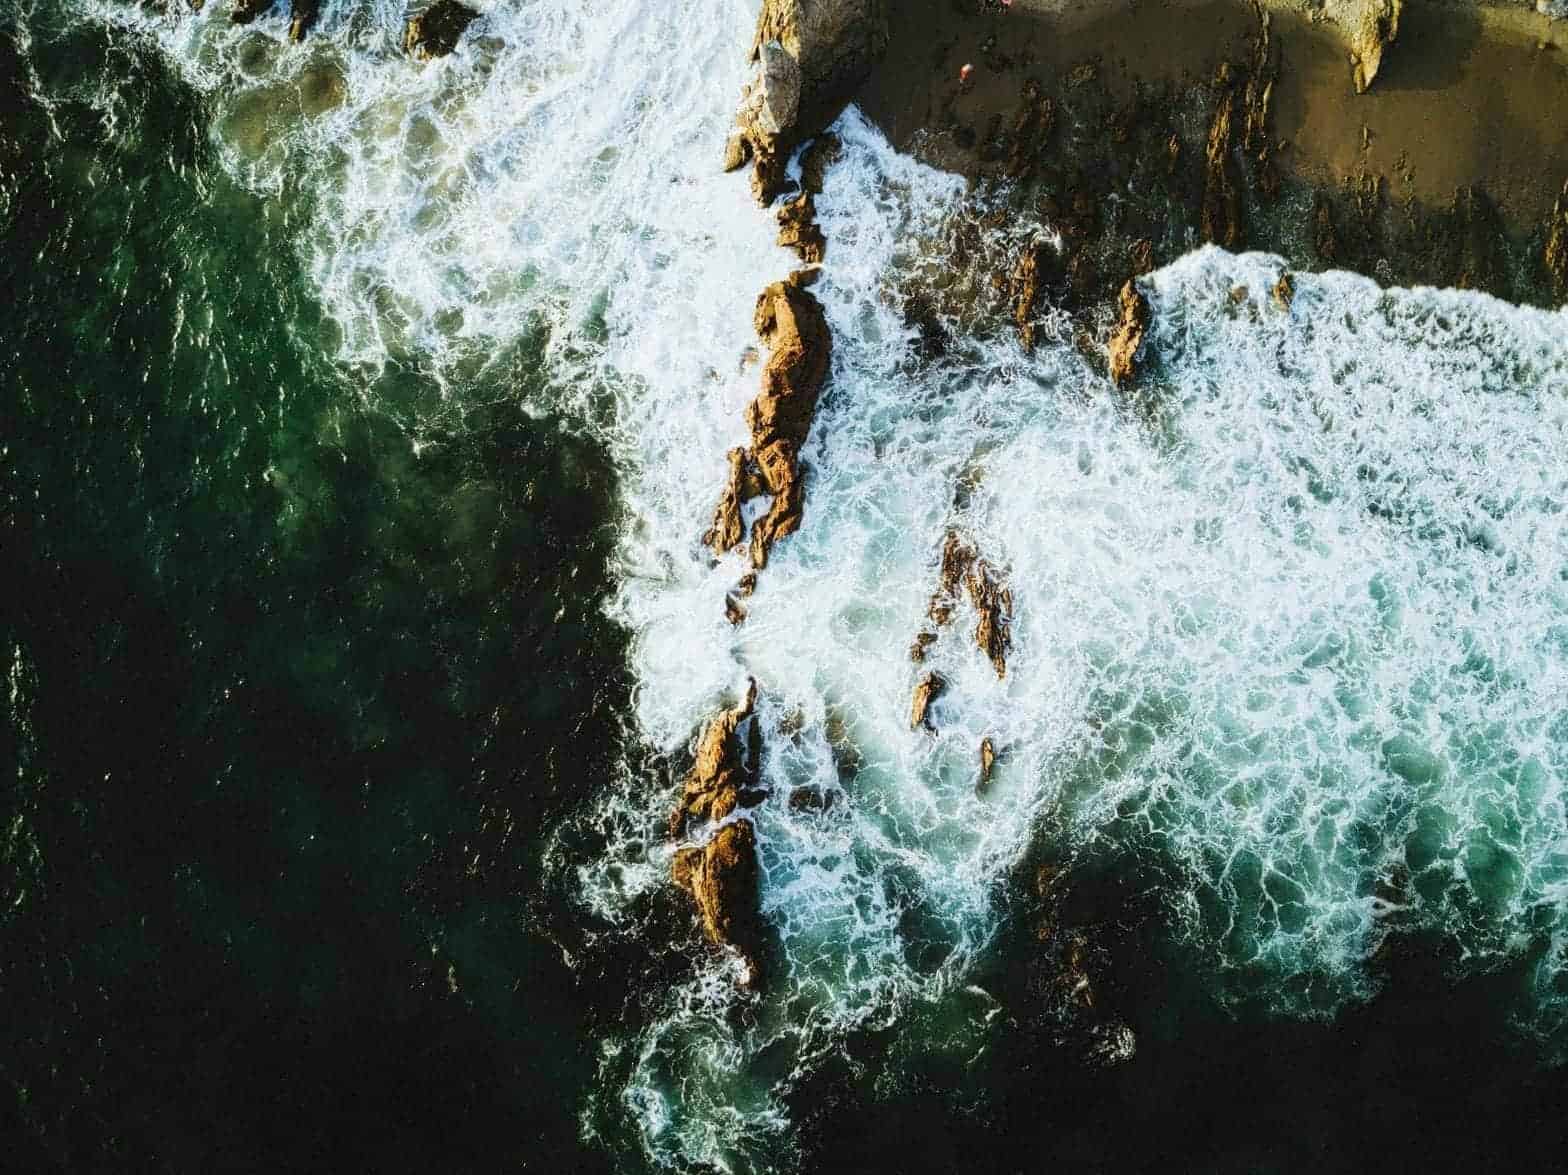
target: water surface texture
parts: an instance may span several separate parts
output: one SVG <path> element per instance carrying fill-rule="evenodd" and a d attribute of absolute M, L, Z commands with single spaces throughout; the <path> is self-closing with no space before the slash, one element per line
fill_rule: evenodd
<path fill-rule="evenodd" d="M 947 351 L 933 358 L 904 319 L 909 292 L 962 269 L 952 230 L 978 210 L 962 181 L 900 155 L 852 108 L 817 208 L 830 245 L 818 293 L 835 336 L 833 374 L 809 443 L 806 525 L 776 549 L 741 627 L 723 618 L 742 554 L 715 563 L 699 540 L 757 380 L 751 305 L 791 265 L 744 180 L 716 168 L 756 17 L 751 3 L 509 0 L 488 7 L 453 57 L 422 65 L 403 56 L 400 4 L 332 2 L 304 45 L 288 45 L 281 11 L 239 28 L 212 1 L 199 13 L 104 3 L 22 5 L 0 19 L 0 337 L 5 343 L 0 488 L 10 583 L 0 618 L 10 768 L 0 838 L 3 1128 L 28 1170 L 1024 1170 L 1055 1162 L 1105 1169 L 1322 1170 L 1386 1163 L 1540 1161 L 1562 1145 L 1560 1060 L 1568 1037 L 1568 318 L 1464 292 L 1387 289 L 1346 273 L 1300 274 L 1288 309 L 1270 298 L 1279 260 L 1203 249 L 1146 279 L 1155 323 L 1137 392 L 1115 391 L 1061 318 L 1030 357 L 997 325 L 953 318 Z M 761 908 L 773 938 L 767 988 L 745 995 L 671 883 L 667 821 L 699 726 L 759 682 Z M 967 604 L 929 654 L 948 684 L 928 732 L 909 730 L 910 660 L 947 530 L 958 527 L 1010 581 L 1017 610 L 1005 679 L 972 646 Z M 1074 879 L 1061 915 L 1092 964 L 1094 1007 L 1062 989 L 1036 881 L 1047 868 Z M 976 793 L 980 739 L 1000 751 L 992 786 Z M 994 229 L 991 252 L 1050 225 Z M 800 787 L 831 799 L 817 811 L 789 803 Z"/>

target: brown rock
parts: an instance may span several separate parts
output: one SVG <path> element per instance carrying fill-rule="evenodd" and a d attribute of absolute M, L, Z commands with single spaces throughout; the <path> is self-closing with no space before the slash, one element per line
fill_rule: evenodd
<path fill-rule="evenodd" d="M 751 150 L 748 140 L 737 130 L 729 136 L 726 143 L 722 170 L 727 173 L 735 171 L 744 166 L 751 156 Z"/>
<path fill-rule="evenodd" d="M 752 434 L 752 452 L 772 501 L 768 511 L 753 527 L 751 553 L 754 568 L 764 567 L 773 543 L 798 529 L 803 507 L 804 484 L 797 453 L 806 440 L 831 359 L 831 337 L 820 305 L 810 293 L 797 286 L 779 281 L 767 287 L 759 298 L 755 318 L 757 333 L 770 352 L 762 374 L 762 389 L 746 410 L 746 420 Z"/>
<path fill-rule="evenodd" d="M 945 680 L 935 672 L 929 672 L 916 684 L 911 707 L 911 729 L 933 729 L 928 720 L 929 707 L 945 690 Z"/>
<path fill-rule="evenodd" d="M 742 96 L 736 122 L 750 147 L 755 166 L 752 189 L 761 203 L 770 203 L 784 190 L 784 165 L 794 148 L 832 123 L 886 49 L 888 34 L 886 0 L 764 0 L 754 35 L 752 54 L 753 71 Z"/>
<path fill-rule="evenodd" d="M 737 446 L 727 452 L 728 472 L 712 524 L 701 540 L 720 556 L 739 545 L 745 535 L 741 513 L 746 477 L 746 450 Z"/>
<path fill-rule="evenodd" d="M 272 0 L 235 0 L 230 12 L 231 22 L 237 24 L 247 24 L 252 22 L 272 7 Z"/>
<path fill-rule="evenodd" d="M 975 560 L 965 578 L 965 586 L 979 617 L 974 636 L 976 644 L 991 662 L 999 678 L 1004 678 L 1006 670 L 1006 655 L 1010 647 L 1010 629 L 1012 613 L 1012 597 L 1010 589 L 1003 584 L 984 560 Z"/>
<path fill-rule="evenodd" d="M 1325 0 L 1324 11 L 1326 16 L 1340 26 L 1349 44 L 1353 83 L 1357 93 L 1364 93 L 1371 85 L 1379 70 L 1386 47 L 1396 39 L 1404 0 Z"/>
<path fill-rule="evenodd" d="M 725 600 L 725 611 L 726 619 L 733 625 L 738 625 L 746 619 L 748 613 L 733 594 L 727 594 Z"/>
<path fill-rule="evenodd" d="M 319 20 L 320 0 L 291 0 L 290 15 L 289 39 L 296 43 L 301 42 L 309 31 Z"/>
<path fill-rule="evenodd" d="M 1034 320 L 1041 297 L 1048 282 L 1056 259 L 1056 252 L 1045 239 L 1037 239 L 1025 248 L 1013 270 L 1011 277 L 1013 313 L 1021 344 L 1026 351 L 1032 350 L 1036 339 L 1036 324 Z"/>
<path fill-rule="evenodd" d="M 1030 174 L 1040 153 L 1047 146 L 1055 121 L 1055 106 L 1050 97 L 1043 95 L 1039 83 L 1030 78 L 1023 87 L 1021 103 L 1012 128 L 1012 143 L 1007 164 L 1007 174 L 1016 179 L 1025 178 Z"/>
<path fill-rule="evenodd" d="M 1121 387 L 1135 375 L 1135 361 L 1151 320 L 1151 310 L 1147 300 L 1130 279 L 1123 286 L 1119 294 L 1120 320 L 1109 346 L 1109 374 L 1114 384 Z"/>
<path fill-rule="evenodd" d="M 1216 79 L 1219 94 L 1207 139 L 1204 186 L 1200 218 L 1200 230 L 1204 240 L 1233 250 L 1240 246 L 1243 237 L 1240 185 L 1232 152 L 1237 94 L 1230 66 L 1226 63 L 1221 65 Z"/>
<path fill-rule="evenodd" d="M 1565 182 L 1562 193 L 1554 203 L 1554 207 L 1548 222 L 1549 226 L 1543 251 L 1543 261 L 1555 295 L 1560 300 L 1568 300 L 1568 182 Z"/>
<path fill-rule="evenodd" d="M 685 779 L 681 798 L 670 818 L 670 835 L 677 838 L 690 820 L 720 821 L 737 807 L 743 790 L 749 790 L 753 782 L 737 734 L 740 724 L 753 714 L 757 690 L 753 679 L 745 697 L 738 706 L 723 710 L 706 724 L 700 735 L 693 764 Z"/>
<path fill-rule="evenodd" d="M 755 572 L 746 572 L 737 583 L 735 594 L 741 598 L 746 598 L 753 594 L 757 583 L 757 576 Z"/>
<path fill-rule="evenodd" d="M 1137 277 L 1151 272 L 1155 268 L 1152 239 L 1146 238 L 1139 238 L 1130 246 L 1129 251 L 1132 268 L 1131 277 Z"/>
<path fill-rule="evenodd" d="M 1315 200 L 1313 215 L 1313 240 L 1315 252 L 1321 260 L 1332 263 L 1338 260 L 1339 249 L 1337 233 L 1331 206 L 1326 197 L 1319 193 Z"/>
<path fill-rule="evenodd" d="M 989 786 L 995 761 L 995 752 L 991 738 L 987 736 L 982 739 L 980 746 L 980 775 L 976 791 L 982 793 Z"/>
<path fill-rule="evenodd" d="M 802 185 L 805 192 L 815 195 L 821 193 L 827 168 L 842 154 L 842 144 L 839 138 L 831 133 L 824 133 L 815 137 L 801 156 Z"/>
<path fill-rule="evenodd" d="M 817 223 L 813 197 L 810 191 L 804 191 L 797 196 L 784 202 L 779 208 L 777 217 L 780 228 L 777 243 L 781 246 L 795 250 L 802 260 L 811 265 L 819 264 L 823 259 L 826 241 Z"/>
<path fill-rule="evenodd" d="M 1280 310 L 1288 312 L 1292 306 L 1295 290 L 1293 276 L 1289 271 L 1282 271 L 1278 279 L 1272 288 L 1272 295 L 1275 303 Z"/>
<path fill-rule="evenodd" d="M 436 0 L 436 2 L 419 14 L 408 19 L 405 29 L 404 44 L 405 52 L 417 60 L 422 61 L 452 53 L 466 28 L 479 16 L 479 12 L 456 0 Z"/>
<path fill-rule="evenodd" d="M 763 939 L 755 833 L 750 819 L 740 818 L 721 826 L 703 847 L 679 849 L 671 866 L 674 881 L 693 896 L 705 935 L 712 944 L 734 948 L 746 963 L 747 973 L 742 985 L 752 989 L 761 983 L 760 955 Z"/>
<path fill-rule="evenodd" d="M 938 638 L 938 634 L 929 630 L 921 630 L 915 637 L 910 649 L 910 659 L 917 664 L 924 661 L 927 650 Z"/>

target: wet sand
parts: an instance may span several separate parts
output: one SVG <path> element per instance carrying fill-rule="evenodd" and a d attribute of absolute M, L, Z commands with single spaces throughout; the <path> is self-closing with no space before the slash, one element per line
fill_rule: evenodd
<path fill-rule="evenodd" d="M 1282 168 L 1311 183 L 1332 183 L 1364 173 L 1385 177 L 1389 197 L 1445 206 L 1462 184 L 1482 187 L 1513 226 L 1536 225 L 1547 213 L 1568 174 L 1568 24 L 1523 11 L 1411 4 L 1370 93 L 1355 95 L 1345 46 L 1335 30 L 1286 11 L 1271 15 L 1282 64 L 1274 95 L 1273 132 L 1288 145 L 1277 157 Z M 1082 76 L 1103 85 L 1113 97 L 1127 97 L 1137 82 L 1183 85 L 1209 80 L 1222 60 L 1244 62 L 1256 19 L 1251 6 L 1236 0 L 1144 2 L 1122 7 L 1048 0 L 1015 0 L 1011 10 L 981 11 L 976 0 L 908 0 L 895 22 L 888 57 L 859 97 L 860 106 L 900 147 L 914 147 L 936 164 L 972 174 L 988 170 L 972 146 L 995 116 L 1011 119 L 1025 79 Z M 958 74 L 965 62 L 975 67 L 971 85 L 960 89 Z"/>

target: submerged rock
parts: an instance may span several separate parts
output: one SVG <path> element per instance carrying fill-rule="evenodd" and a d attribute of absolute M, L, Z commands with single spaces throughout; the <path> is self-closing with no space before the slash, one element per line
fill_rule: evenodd
<path fill-rule="evenodd" d="M 753 189 L 760 203 L 769 203 L 785 189 L 784 167 L 793 149 L 831 124 L 887 47 L 888 31 L 885 0 L 763 0 L 751 51 L 752 75 L 743 92 L 736 121 L 755 165 Z"/>
<path fill-rule="evenodd" d="M 929 722 L 928 714 L 931 704 L 944 692 L 946 685 L 945 680 L 936 672 L 927 672 L 916 685 L 912 699 L 910 721 L 911 729 L 934 729 Z"/>
<path fill-rule="evenodd" d="M 457 0 L 439 0 L 420 14 L 409 17 L 405 28 L 404 49 L 411 57 L 422 61 L 452 53 L 465 30 L 481 14 Z"/>
<path fill-rule="evenodd" d="M 762 389 L 746 410 L 746 420 L 752 434 L 752 456 L 759 468 L 765 488 L 774 497 L 767 513 L 753 526 L 751 552 L 753 567 L 764 567 L 773 543 L 798 529 L 803 506 L 804 480 L 797 452 L 805 442 L 830 365 L 832 339 L 820 304 L 807 290 L 785 281 L 769 285 L 759 297 L 755 317 L 756 331 L 769 352 L 762 375 Z"/>
<path fill-rule="evenodd" d="M 1151 310 L 1147 300 L 1133 281 L 1129 280 L 1123 286 L 1119 295 L 1120 319 L 1109 346 L 1109 374 L 1114 384 L 1120 386 L 1131 380 L 1135 373 L 1136 357 L 1145 337 L 1151 318 Z"/>

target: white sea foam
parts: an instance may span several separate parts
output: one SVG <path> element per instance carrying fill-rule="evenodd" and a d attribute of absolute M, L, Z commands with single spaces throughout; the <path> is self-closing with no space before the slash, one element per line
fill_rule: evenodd
<path fill-rule="evenodd" d="M 633 630 L 637 728 L 650 747 L 675 758 L 700 722 L 755 675 L 769 796 L 757 814 L 765 913 L 784 955 L 762 998 L 737 996 L 727 963 L 707 957 L 653 1009 L 639 1038 L 608 1043 L 604 1071 L 625 1081 L 598 1109 L 629 1114 L 650 1157 L 733 1168 L 787 1165 L 787 1089 L 858 1026 L 897 1023 L 913 1004 L 948 1010 L 954 1049 L 981 1036 L 995 1006 L 969 982 L 1000 921 L 998 884 L 1045 811 L 1076 853 L 1134 849 L 1163 869 L 1170 930 L 1225 1001 L 1263 1001 L 1290 1015 L 1328 1014 L 1376 986 L 1369 956 L 1393 925 L 1447 934 L 1470 969 L 1537 952 L 1537 1000 L 1520 1015 L 1545 1032 L 1568 1006 L 1568 852 L 1562 784 L 1568 757 L 1567 315 L 1516 309 L 1475 294 L 1387 291 L 1351 275 L 1300 276 L 1289 313 L 1266 298 L 1280 262 L 1205 249 L 1148 279 L 1156 316 L 1141 398 L 1122 397 L 1070 345 L 1049 343 L 1026 358 L 1005 331 L 959 338 L 945 359 L 918 363 L 899 290 L 952 259 L 932 254 L 968 198 L 960 181 L 900 157 L 852 110 L 839 124 L 846 148 L 817 204 L 831 246 L 818 290 L 835 335 L 833 377 L 804 456 L 810 471 L 805 527 L 777 547 L 741 627 L 724 622 L 722 598 L 744 569 L 740 553 L 715 566 L 697 542 L 758 376 L 742 365 L 755 293 L 790 267 L 741 177 L 716 173 L 755 8 L 752 3 L 495 3 L 452 58 L 418 67 L 400 55 L 401 4 L 332 5 L 305 47 L 285 47 L 278 13 L 251 30 L 231 29 L 219 7 L 177 20 L 96 10 L 155 36 L 213 103 L 215 140 L 233 174 L 260 190 L 311 202 L 298 249 L 353 367 L 407 357 L 464 386 L 495 387 L 508 345 L 542 334 L 558 412 L 604 439 L 618 462 L 624 517 L 612 611 Z M 937 734 L 909 730 L 910 642 L 922 619 L 945 529 L 960 526 L 1013 584 L 1017 622 L 1005 681 L 970 643 L 967 606 L 929 655 L 950 686 L 933 710 Z M 593 818 L 609 848 L 598 860 L 573 862 L 587 912 L 633 933 L 646 895 L 669 884 L 663 829 L 674 785 L 630 776 L 606 783 Z M 1000 748 L 996 779 L 985 800 L 974 795 L 981 737 Z M 826 812 L 791 810 L 799 786 L 835 796 Z"/>

